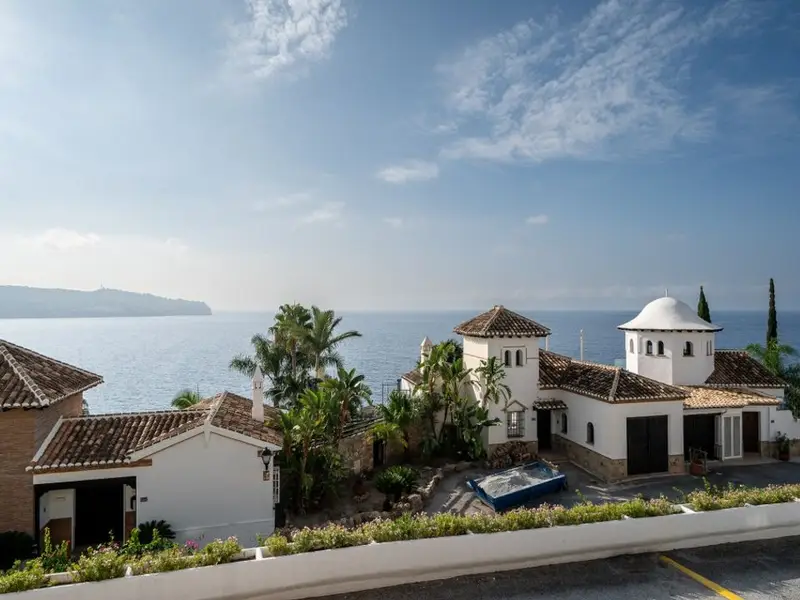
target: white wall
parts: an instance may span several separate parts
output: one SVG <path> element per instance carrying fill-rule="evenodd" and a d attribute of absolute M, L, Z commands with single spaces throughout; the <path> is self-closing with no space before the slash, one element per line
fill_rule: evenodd
<path fill-rule="evenodd" d="M 561 424 L 555 425 L 553 431 L 574 442 L 591 449 L 611 459 L 627 459 L 627 418 L 634 417 L 668 415 L 668 446 L 670 455 L 683 454 L 683 410 L 682 401 L 612 404 L 578 395 L 570 392 L 558 391 L 555 397 L 563 400 L 568 407 L 568 432 L 565 437 L 561 432 Z M 595 441 L 594 445 L 586 443 L 587 422 L 593 422 Z"/>
<path fill-rule="evenodd" d="M 707 333 L 685 332 L 645 332 L 627 331 L 625 335 L 626 367 L 629 371 L 669 384 L 682 385 L 699 385 L 704 383 L 714 370 L 715 333 L 711 332 Z M 693 344 L 693 356 L 683 357 L 684 344 L 688 341 Z M 646 341 L 653 341 L 653 355 L 646 355 Z M 664 342 L 664 356 L 658 356 L 658 341 Z M 712 341 L 711 354 L 707 354 L 706 341 Z M 635 352 L 630 353 L 630 343 L 633 339 Z"/>
<path fill-rule="evenodd" d="M 207 441 L 202 433 L 153 455 L 151 467 L 137 469 L 138 522 L 163 519 L 173 526 L 179 543 L 191 538 L 201 544 L 209 542 L 216 538 L 235 535 L 243 546 L 256 544 L 256 534 L 270 534 L 274 528 L 274 513 L 271 481 L 263 481 L 263 463 L 256 447 L 212 433 Z"/>

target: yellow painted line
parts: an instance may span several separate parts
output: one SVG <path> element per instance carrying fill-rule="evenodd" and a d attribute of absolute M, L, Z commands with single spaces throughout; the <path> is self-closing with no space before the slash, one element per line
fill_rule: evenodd
<path fill-rule="evenodd" d="M 729 600 L 743 600 L 743 598 L 708 579 L 664 555 L 660 555 L 659 559 L 666 564 L 678 570 L 719 595 Z"/>

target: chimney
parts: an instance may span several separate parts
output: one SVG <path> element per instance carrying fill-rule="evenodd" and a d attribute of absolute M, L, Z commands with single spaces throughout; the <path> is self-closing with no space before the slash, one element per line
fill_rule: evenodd
<path fill-rule="evenodd" d="M 545 337 L 545 350 L 549 351 L 549 335 Z"/>
<path fill-rule="evenodd" d="M 252 416 L 253 420 L 263 423 L 264 421 L 264 414 L 263 375 L 259 366 L 257 365 L 254 372 L 252 380 Z"/>
<path fill-rule="evenodd" d="M 421 343 L 421 362 L 425 362 L 430 355 L 433 345 L 430 339 L 426 336 Z"/>
<path fill-rule="evenodd" d="M 582 328 L 580 331 L 580 360 L 583 361 L 584 359 L 584 331 Z"/>

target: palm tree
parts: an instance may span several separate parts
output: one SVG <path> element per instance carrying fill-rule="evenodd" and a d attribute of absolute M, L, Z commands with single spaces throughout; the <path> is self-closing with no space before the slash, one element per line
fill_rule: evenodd
<path fill-rule="evenodd" d="M 365 377 L 352 369 L 348 371 L 343 368 L 338 368 L 338 378 L 326 380 L 321 386 L 332 394 L 338 407 L 338 414 L 334 438 L 338 441 L 341 437 L 344 426 L 355 416 L 359 413 L 364 403 L 369 403 L 371 399 L 371 390 L 365 382 Z"/>
<path fill-rule="evenodd" d="M 265 389 L 265 396 L 270 399 L 274 406 L 282 406 L 286 400 L 297 396 L 287 396 L 287 385 L 286 380 L 289 374 L 289 355 L 282 346 L 276 344 L 265 336 L 258 333 L 251 338 L 255 353 L 253 357 L 242 354 L 235 356 L 231 361 L 229 367 L 251 379 L 257 363 L 270 385 Z"/>
<path fill-rule="evenodd" d="M 171 403 L 172 407 L 179 409 L 186 409 L 194 406 L 202 401 L 203 399 L 199 393 L 199 391 L 194 391 L 188 388 L 187 388 L 180 391 L 173 399 Z"/>
<path fill-rule="evenodd" d="M 381 425 L 385 425 L 396 430 L 402 442 L 404 449 L 404 459 L 407 463 L 408 458 L 409 440 L 409 430 L 415 419 L 413 400 L 410 395 L 399 390 L 393 390 L 389 395 L 386 403 L 377 405 L 376 409 L 379 415 L 384 420 Z"/>
<path fill-rule="evenodd" d="M 800 418 L 800 362 L 790 360 L 797 357 L 798 353 L 795 348 L 789 345 L 780 343 L 778 339 L 773 338 L 768 341 L 766 347 L 756 343 L 751 344 L 746 347 L 749 354 L 758 360 L 774 375 L 784 380 L 787 385 L 785 391 L 785 401 L 795 418 Z"/>
<path fill-rule="evenodd" d="M 484 361 L 481 361 L 481 365 L 476 369 L 476 373 L 480 376 L 483 389 L 483 400 L 484 406 L 489 400 L 495 404 L 499 404 L 501 399 L 507 404 L 511 395 L 511 391 L 508 385 L 503 382 L 506 373 L 503 365 L 497 357 L 493 356 Z"/>
<path fill-rule="evenodd" d="M 304 348 L 313 362 L 314 371 L 318 379 L 324 379 L 326 368 L 332 366 L 338 369 L 343 368 L 343 361 L 336 349 L 339 344 L 348 339 L 362 336 L 358 331 L 352 330 L 337 334 L 336 329 L 342 321 L 342 317 L 336 317 L 334 310 L 322 310 L 316 306 L 311 307 L 311 321 L 309 327 L 305 330 Z"/>
<path fill-rule="evenodd" d="M 311 314 L 307 308 L 299 304 L 285 304 L 280 306 L 275 318 L 275 323 L 270 329 L 275 344 L 283 348 L 291 358 L 291 376 L 296 377 L 299 368 L 305 368 L 304 359 L 302 355 L 303 344 L 308 334 L 311 324 Z"/>

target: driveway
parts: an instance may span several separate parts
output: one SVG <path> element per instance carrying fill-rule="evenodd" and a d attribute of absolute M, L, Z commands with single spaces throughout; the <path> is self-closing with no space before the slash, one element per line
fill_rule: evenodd
<path fill-rule="evenodd" d="M 681 492 L 689 492 L 704 487 L 703 478 L 686 475 L 665 475 L 618 484 L 605 484 L 593 478 L 584 471 L 570 464 L 564 464 L 559 466 L 566 475 L 570 490 L 549 495 L 534 502 L 530 506 L 546 503 L 570 506 L 580 502 L 584 498 L 596 503 L 628 500 L 640 495 L 652 498 L 663 496 L 676 500 L 680 498 Z M 706 478 L 711 484 L 725 486 L 729 483 L 757 486 L 785 483 L 800 483 L 800 463 L 771 462 L 759 465 L 717 467 Z M 480 502 L 466 484 L 467 480 L 484 476 L 492 472 L 485 470 L 471 470 L 452 474 L 441 481 L 425 508 L 429 514 L 440 512 L 454 512 L 462 514 L 492 511 Z"/>
<path fill-rule="evenodd" d="M 588 598 L 595 600 L 718 600 L 722 595 L 687 574 L 687 570 L 706 579 L 708 583 L 722 587 L 726 597 L 747 600 L 800 600 L 800 554 L 797 549 L 800 538 L 785 538 L 776 540 L 675 551 L 665 555 L 681 567 L 667 566 L 658 554 L 626 556 L 598 561 L 559 565 L 416 584 L 330 597 L 330 600 L 370 600 L 379 597 L 383 600 L 451 600 L 455 598 L 467 598 L 485 600 L 584 600 Z"/>

